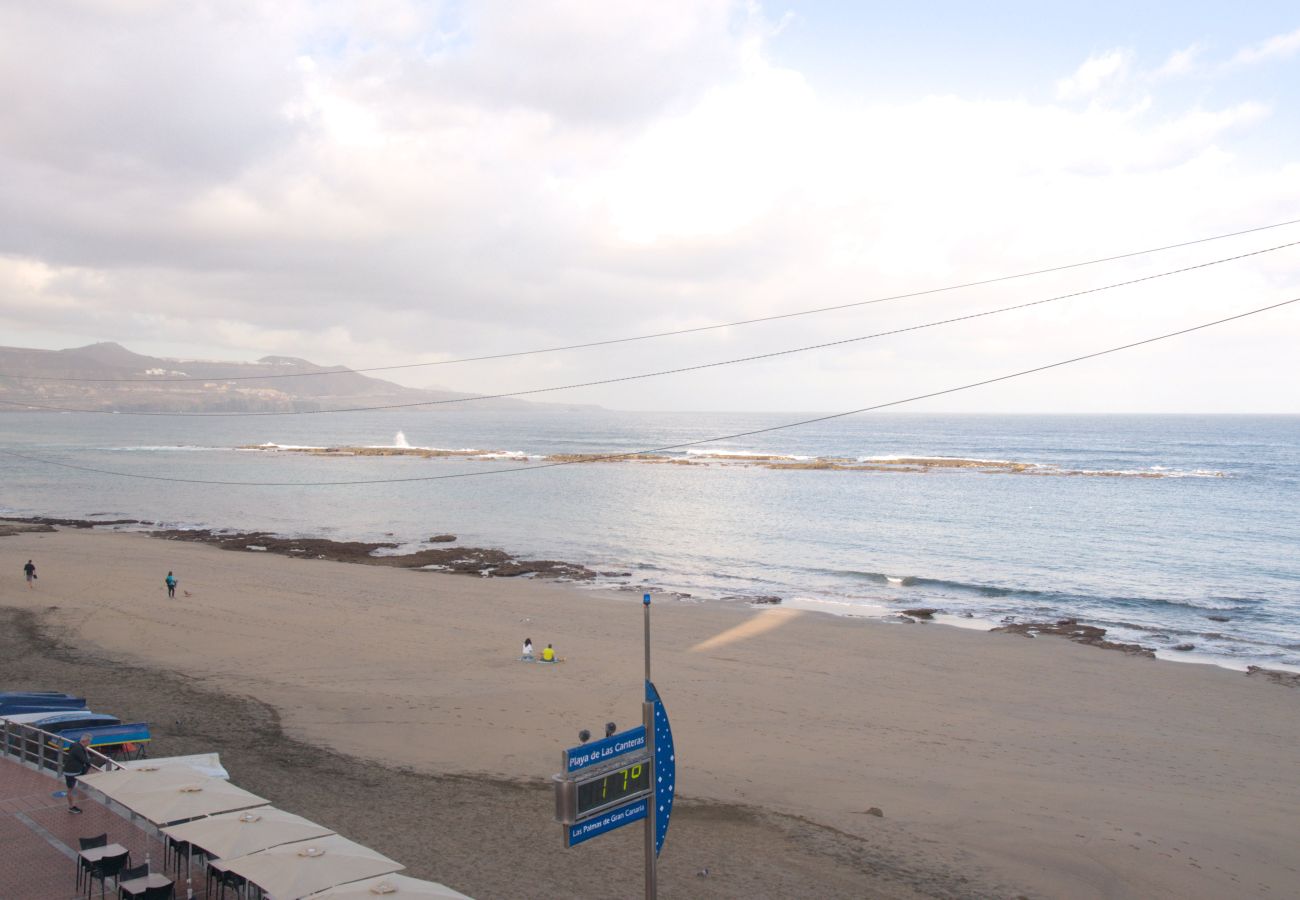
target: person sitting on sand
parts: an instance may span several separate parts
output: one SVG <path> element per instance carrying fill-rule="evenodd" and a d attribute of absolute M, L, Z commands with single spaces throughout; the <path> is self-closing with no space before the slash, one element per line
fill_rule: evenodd
<path fill-rule="evenodd" d="M 548 643 L 546 647 L 542 652 L 541 661 L 546 662 L 556 662 L 556 657 L 552 645 Z"/>
<path fill-rule="evenodd" d="M 522 649 L 521 659 L 528 661 L 532 661 L 534 658 L 534 654 L 533 645 L 530 638 L 525 638 Z"/>
<path fill-rule="evenodd" d="M 168 595 L 169 599 L 174 599 L 176 586 L 178 582 L 172 571 L 169 571 L 165 579 L 165 583 L 167 587 Z"/>

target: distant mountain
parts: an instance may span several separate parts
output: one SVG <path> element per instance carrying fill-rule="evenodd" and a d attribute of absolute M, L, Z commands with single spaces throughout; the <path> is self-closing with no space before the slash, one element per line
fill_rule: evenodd
<path fill-rule="evenodd" d="M 97 343 L 85 347 L 56 350 L 0 347 L 0 412 L 22 411 L 25 404 L 129 412 L 283 412 L 437 401 L 476 396 L 471 394 L 410 388 L 357 373 L 342 366 L 323 366 L 298 358 L 269 356 L 252 363 L 170 359 L 137 354 L 115 343 Z M 502 409 L 536 407 L 530 402 L 510 398 L 480 401 L 472 406 Z M 307 375 L 311 377 L 267 378 L 258 376 Z M 85 379 L 81 381 L 53 381 L 41 379 Z"/>

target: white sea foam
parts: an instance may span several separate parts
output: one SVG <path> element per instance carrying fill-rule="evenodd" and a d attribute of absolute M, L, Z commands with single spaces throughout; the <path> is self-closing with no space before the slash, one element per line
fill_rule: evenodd
<path fill-rule="evenodd" d="M 708 458 L 749 458 L 758 457 L 769 459 L 797 461 L 810 461 L 819 457 L 808 455 L 782 454 L 759 450 L 731 450 L 704 448 L 689 448 L 684 452 L 689 456 Z"/>
<path fill-rule="evenodd" d="M 923 462 L 931 461 L 940 462 L 950 462 L 954 461 L 979 464 L 1000 465 L 1037 465 L 1029 463 L 1019 463 L 1015 461 L 1002 459 L 988 459 L 973 457 L 962 457 L 919 454 L 897 454 L 892 454 L 857 456 L 857 461 L 862 463 L 873 462 L 900 462 L 904 460 Z"/>
<path fill-rule="evenodd" d="M 218 451 L 230 449 L 226 448 L 192 445 L 139 445 L 135 446 L 123 446 L 104 448 L 111 452 L 185 452 Z"/>
<path fill-rule="evenodd" d="M 253 447 L 241 448 L 236 449 L 252 452 L 286 450 L 323 450 L 327 447 L 316 445 L 303 445 L 283 444 L 272 442 L 266 442 Z"/>

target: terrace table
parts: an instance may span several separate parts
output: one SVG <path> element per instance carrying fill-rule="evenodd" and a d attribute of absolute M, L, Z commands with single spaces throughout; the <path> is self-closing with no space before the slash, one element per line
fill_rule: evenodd
<path fill-rule="evenodd" d="M 119 892 L 132 897 L 142 893 L 149 888 L 165 887 L 173 884 L 173 880 L 160 873 L 151 873 L 144 877 L 119 882 Z"/>
<path fill-rule="evenodd" d="M 80 858 L 89 864 L 99 861 L 105 857 L 118 855 L 127 852 L 127 848 L 121 845 L 114 843 L 101 847 L 91 848 L 79 851 Z"/>
<path fill-rule="evenodd" d="M 128 852 L 127 848 L 117 843 L 111 843 L 104 846 L 80 850 L 78 856 L 78 888 L 83 876 L 90 871 L 94 864 L 106 857 L 117 856 Z"/>

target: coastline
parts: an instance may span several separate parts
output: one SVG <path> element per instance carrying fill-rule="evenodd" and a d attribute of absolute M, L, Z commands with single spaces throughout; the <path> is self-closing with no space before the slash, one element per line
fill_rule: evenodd
<path fill-rule="evenodd" d="M 262 552 L 294 559 L 308 559 L 492 578 L 533 578 L 578 583 L 598 591 L 652 592 L 664 599 L 712 603 L 738 603 L 753 607 L 777 606 L 826 615 L 875 619 L 904 624 L 937 624 L 973 630 L 1017 634 L 1028 637 L 1054 635 L 1089 646 L 1162 660 L 1215 666 L 1300 687 L 1300 667 L 1268 668 L 1195 652 L 1195 645 L 1151 646 L 1107 637 L 1108 629 L 1072 618 L 1039 620 L 1005 616 L 1000 620 L 964 613 L 959 615 L 940 607 L 909 608 L 900 600 L 892 605 L 856 606 L 837 611 L 834 604 L 768 594 L 736 595 L 698 599 L 688 592 L 626 581 L 632 572 L 596 570 L 583 564 L 553 559 L 526 559 L 497 548 L 468 547 L 456 544 L 456 534 L 433 535 L 422 543 L 437 545 L 428 547 L 389 541 L 351 541 L 309 536 L 288 537 L 269 532 L 211 528 L 162 528 L 161 523 L 138 519 L 109 519 L 32 516 L 0 516 L 0 537 L 31 531 L 52 531 L 59 527 L 83 530 L 107 528 L 165 540 L 202 543 L 224 550 Z"/>
<path fill-rule="evenodd" d="M 1288 850 L 1300 807 L 1300 789 L 1282 773 L 1296 770 L 1300 741 L 1294 689 L 1207 666 L 1173 666 L 1069 643 L 979 632 L 720 604 L 659 604 L 655 608 L 656 678 L 677 731 L 683 799 L 737 805 L 803 820 L 879 850 L 879 858 L 910 871 L 959 873 L 972 881 L 950 895 L 979 897 L 985 885 L 1012 885 L 1028 896 L 1251 896 L 1295 892 L 1300 883 Z M 129 665 L 173 671 L 210 690 L 257 697 L 277 711 L 290 738 L 433 775 L 544 780 L 578 729 L 635 715 L 640 673 L 639 607 L 627 597 L 520 579 L 483 579 L 219 550 L 210 546 L 94 530 L 26 533 L 0 539 L 4 556 L 37 556 L 42 578 L 34 597 L 12 582 L 0 594 L 4 606 L 46 608 L 49 627 Z M 569 664 L 542 672 L 514 661 L 523 634 L 555 644 Z M 171 605 L 161 593 L 161 575 L 173 567 L 194 597 Z M 671 832 L 665 857 L 689 843 Z M 533 818 L 550 824 L 543 795 Z"/>

